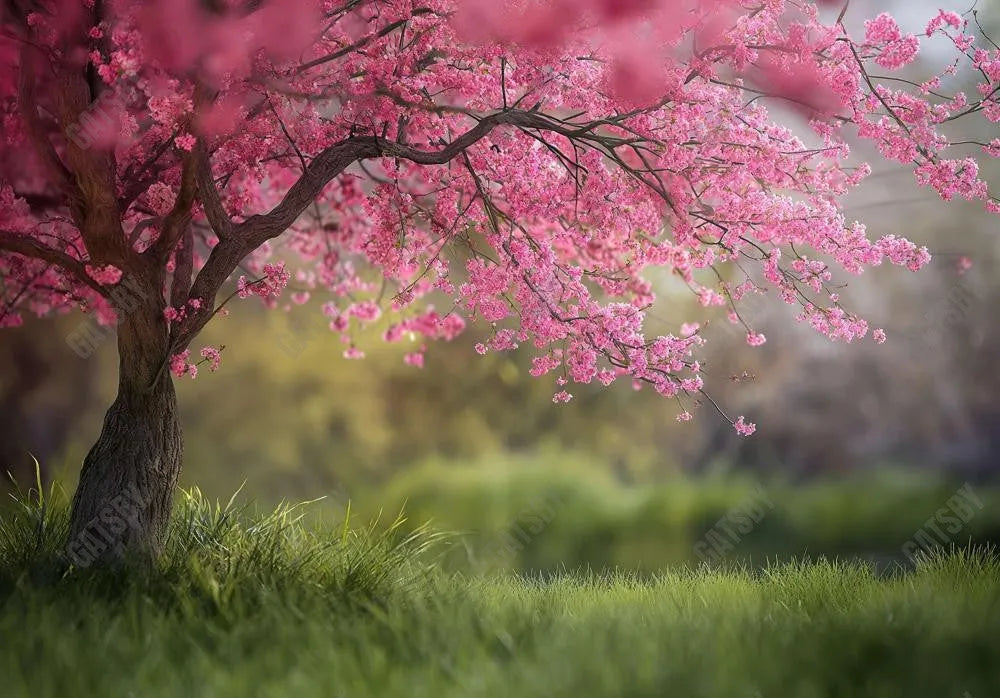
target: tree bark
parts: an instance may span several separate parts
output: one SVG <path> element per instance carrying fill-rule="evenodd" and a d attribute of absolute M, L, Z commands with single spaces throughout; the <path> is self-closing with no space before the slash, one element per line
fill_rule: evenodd
<path fill-rule="evenodd" d="M 175 392 L 170 373 L 164 366 L 168 351 L 168 330 L 162 315 L 162 301 L 157 293 L 153 300 L 126 314 L 118 328 L 119 386 L 117 398 L 108 410 L 100 437 L 85 458 L 72 508 L 67 555 L 76 565 L 84 567 L 96 562 L 107 563 L 127 557 L 149 557 L 158 554 L 165 542 L 173 495 L 181 469 L 183 446 Z"/>

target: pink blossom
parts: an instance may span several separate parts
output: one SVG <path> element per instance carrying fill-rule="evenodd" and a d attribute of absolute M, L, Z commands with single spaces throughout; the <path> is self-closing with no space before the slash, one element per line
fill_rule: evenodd
<path fill-rule="evenodd" d="M 174 144 L 180 149 L 186 151 L 191 151 L 194 147 L 196 143 L 196 138 L 190 134 L 182 134 L 174 139 Z"/>
<path fill-rule="evenodd" d="M 373 322 L 380 317 L 381 311 L 376 303 L 369 301 L 352 304 L 347 310 L 347 315 L 353 316 L 364 322 Z"/>
<path fill-rule="evenodd" d="M 404 355 L 404 363 L 419 368 L 424 368 L 424 359 L 425 357 L 423 352 L 412 352 Z"/>
<path fill-rule="evenodd" d="M 211 371 L 214 372 L 218 369 L 221 361 L 221 350 L 210 346 L 206 346 L 201 349 L 200 354 L 205 360 L 209 361 L 209 366 Z"/>
<path fill-rule="evenodd" d="M 916 57 L 919 50 L 919 43 L 915 36 L 910 35 L 898 40 L 887 43 L 875 60 L 876 63 L 884 68 L 895 70 L 904 67 L 913 61 Z"/>
<path fill-rule="evenodd" d="M 113 285 L 118 283 L 121 279 L 123 274 L 122 270 L 112 265 L 106 265 L 102 267 L 97 267 L 86 265 L 86 273 L 94 280 L 103 285 Z"/>
<path fill-rule="evenodd" d="M 7 311 L 0 319 L 0 328 L 11 328 L 23 326 L 23 317 L 20 313 Z"/>
<path fill-rule="evenodd" d="M 865 22 L 865 39 L 867 43 L 872 44 L 888 43 L 901 39 L 903 35 L 895 19 L 889 13 L 881 13 L 876 17 Z"/>
<path fill-rule="evenodd" d="M 193 379 L 196 378 L 198 370 L 194 364 L 189 363 L 190 351 L 186 350 L 172 356 L 170 362 L 170 368 L 171 372 L 174 376 L 179 378 L 188 375 Z"/>
<path fill-rule="evenodd" d="M 927 36 L 930 36 L 941 27 L 948 26 L 958 29 L 965 25 L 960 15 L 952 11 L 948 11 L 940 10 L 937 16 L 932 19 L 928 24 L 925 31 Z"/>
<path fill-rule="evenodd" d="M 766 342 L 766 338 L 763 334 L 750 331 L 747 335 L 746 340 L 748 345 L 756 347 L 762 345 Z"/>
<path fill-rule="evenodd" d="M 744 421 L 744 417 L 740 416 L 734 424 L 734 427 L 738 434 L 742 436 L 751 436 L 756 430 L 756 424 L 752 423 L 748 423 Z"/>

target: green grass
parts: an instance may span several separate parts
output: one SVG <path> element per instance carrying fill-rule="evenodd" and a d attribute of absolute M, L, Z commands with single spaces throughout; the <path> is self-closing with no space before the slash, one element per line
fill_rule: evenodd
<path fill-rule="evenodd" d="M 59 497 L 25 504 L 0 518 L 0 694 L 15 696 L 419 696 L 637 696 L 793 696 L 982 697 L 1000 695 L 1000 562 L 992 551 L 957 551 L 927 559 L 913 572 L 879 577 L 866 565 L 822 561 L 788 564 L 763 570 L 677 569 L 655 575 L 569 573 L 530 579 L 507 575 L 472 577 L 443 573 L 434 558 L 447 542 L 425 531 L 405 535 L 405 526 L 315 527 L 298 519 L 301 508 L 283 507 L 273 513 L 213 504 L 193 491 L 179 501 L 168 548 L 157 564 L 101 571 L 69 569 L 58 559 L 67 516 Z"/>

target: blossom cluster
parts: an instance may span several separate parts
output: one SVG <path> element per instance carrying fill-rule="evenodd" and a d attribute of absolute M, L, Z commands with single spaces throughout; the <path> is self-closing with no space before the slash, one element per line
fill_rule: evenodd
<path fill-rule="evenodd" d="M 59 12 L 32 15 L 33 41 L 59 46 L 81 21 L 83 53 L 113 101 L 80 116 L 78 148 L 112 158 L 127 250 L 148 259 L 180 202 L 191 163 L 205 152 L 218 201 L 200 196 L 190 207 L 193 250 L 177 246 L 163 259 L 171 282 L 163 289 L 198 292 L 198 279 L 230 260 L 238 298 L 258 297 L 274 308 L 287 287 L 294 305 L 321 297 L 330 328 L 343 339 L 347 358 L 361 358 L 354 336 L 360 328 L 385 321 L 384 339 L 418 342 L 404 361 L 422 367 L 427 340 L 452 340 L 474 322 L 489 334 L 475 349 L 480 354 L 526 347 L 533 353 L 532 375 L 556 377 L 555 402 L 571 400 L 570 382 L 646 386 L 681 403 L 680 421 L 689 419 L 705 383 L 697 352 L 704 341 L 696 323 L 679 323 L 675 333 L 650 334 L 644 322 L 657 297 L 653 279 L 666 272 L 684 281 L 708 313 L 719 306 L 737 323 L 743 297 L 769 295 L 797 308 L 802 321 L 834 340 L 853 341 L 869 335 L 868 322 L 842 305 L 833 281 L 886 262 L 915 271 L 929 262 L 927 250 L 890 231 L 875 235 L 844 216 L 842 201 L 872 170 L 852 160 L 849 137 L 868 139 L 885 158 L 912 165 L 916 182 L 945 199 L 973 199 L 1000 213 L 975 157 L 957 152 L 945 128 L 960 117 L 1000 121 L 1000 50 L 974 35 L 965 16 L 940 11 L 920 35 L 906 34 L 888 13 L 869 19 L 862 36 L 851 36 L 842 22 L 823 23 L 816 5 L 775 0 L 749 4 L 738 0 L 537 0 L 375 0 L 358 4 L 265 0 L 249 13 L 187 0 L 114 3 L 116 13 L 96 17 L 92 1 L 58 0 Z M 23 156 L 32 138 L 14 83 L 0 83 L 4 154 L 0 164 L 0 327 L 18 323 L 24 309 L 41 315 L 80 306 L 111 323 L 115 317 L 100 288 L 121 280 L 120 266 L 95 262 L 70 212 L 38 214 L 28 196 L 48 191 L 44 163 Z M 379 147 L 336 171 L 310 204 L 242 249 L 218 219 L 250 225 L 288 207 L 341 154 L 373 143 Z M 172 332 L 216 311 L 212 291 L 170 302 L 163 318 Z M 956 60 L 943 70 L 912 82 L 924 40 L 950 40 Z M 976 75 L 978 95 L 942 92 L 942 84 L 962 67 Z M 170 359 L 173 375 L 197 375 L 186 348 Z M 62 265 L 25 254 L 25 237 L 45 245 Z M 793 107 L 802 120 L 778 122 L 768 108 L 775 103 Z M 978 157 L 1000 156 L 1000 139 L 980 145 Z M 766 337 L 746 326 L 746 343 L 760 347 Z M 740 416 L 732 426 L 745 436 L 756 428 Z M 206 347 L 201 360 L 217 368 L 219 352 Z M 8 162 L 34 163 L 10 174 Z"/>

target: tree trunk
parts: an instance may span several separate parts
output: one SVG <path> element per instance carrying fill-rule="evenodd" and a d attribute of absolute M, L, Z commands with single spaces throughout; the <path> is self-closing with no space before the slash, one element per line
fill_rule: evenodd
<path fill-rule="evenodd" d="M 150 557 L 159 552 L 165 541 L 173 494 L 181 470 L 183 446 L 175 393 L 170 374 L 163 365 L 167 354 L 167 328 L 158 302 L 129 314 L 118 327 L 119 373 L 118 396 L 107 413 L 100 437 L 85 459 L 72 508 L 67 555 L 77 566 L 85 567 L 95 562 L 113 562 L 125 556 Z"/>

